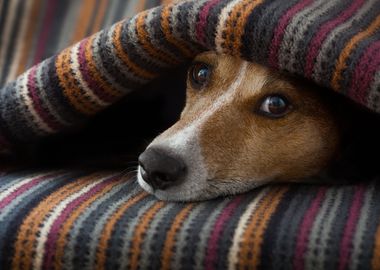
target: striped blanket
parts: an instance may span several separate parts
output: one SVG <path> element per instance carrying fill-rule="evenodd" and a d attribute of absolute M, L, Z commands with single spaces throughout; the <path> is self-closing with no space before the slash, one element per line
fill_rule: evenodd
<path fill-rule="evenodd" d="M 59 132 L 100 112 L 121 98 L 189 60 L 201 51 L 210 50 L 234 55 L 299 75 L 339 92 L 376 112 L 380 112 L 380 0 L 362 0 L 186 0 L 150 9 L 110 26 L 122 17 L 158 3 L 142 1 L 74 0 L 69 1 L 43 0 L 0 1 L 0 91 L 0 151 L 8 154 L 16 146 Z M 246 194 L 199 203 L 168 203 L 159 201 L 142 191 L 131 177 L 127 177 L 120 171 L 16 169 L 12 167 L 1 169 L 0 184 L 0 269 L 285 269 L 380 269 L 380 212 L 379 185 L 375 179 L 369 183 L 335 186 L 276 185 L 258 189 Z M 106 29 L 87 38 L 81 39 L 101 28 Z M 75 41 L 79 42 L 61 51 Z"/>

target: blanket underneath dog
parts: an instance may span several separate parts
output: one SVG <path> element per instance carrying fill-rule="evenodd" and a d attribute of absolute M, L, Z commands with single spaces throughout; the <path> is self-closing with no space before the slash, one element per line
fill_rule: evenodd
<path fill-rule="evenodd" d="M 380 189 L 377 179 L 365 183 L 337 186 L 273 185 L 234 197 L 217 199 L 206 202 L 182 204 L 161 202 L 144 192 L 121 171 L 88 171 L 72 169 L 41 171 L 37 169 L 18 169 L 12 168 L 3 169 L 0 178 L 0 268 L 9 269 L 161 269 L 314 269 L 380 269 L 380 200 L 377 195 Z M 0 151 L 10 153 L 14 150 L 52 134 L 61 132 L 95 115 L 132 91 L 140 89 L 154 79 L 171 73 L 173 69 L 189 61 L 199 52 L 210 50 L 237 56 L 304 77 L 322 86 L 339 92 L 375 112 L 380 112 L 380 1 L 376 0 L 287 0 L 185 0 L 148 10 L 85 39 L 28 70 L 0 90 Z"/>

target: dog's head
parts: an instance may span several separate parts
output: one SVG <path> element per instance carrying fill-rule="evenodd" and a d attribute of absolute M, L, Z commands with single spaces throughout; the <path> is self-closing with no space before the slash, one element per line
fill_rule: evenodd
<path fill-rule="evenodd" d="M 156 138 L 139 157 L 138 182 L 146 190 L 160 199 L 180 201 L 209 199 L 221 195 L 240 193 L 269 182 L 299 181 L 317 173 L 325 167 L 334 156 L 339 142 L 339 132 L 331 106 L 314 86 L 254 63 L 250 63 L 235 57 L 207 52 L 197 56 L 188 71 L 187 94 L 186 105 L 178 122 Z"/>

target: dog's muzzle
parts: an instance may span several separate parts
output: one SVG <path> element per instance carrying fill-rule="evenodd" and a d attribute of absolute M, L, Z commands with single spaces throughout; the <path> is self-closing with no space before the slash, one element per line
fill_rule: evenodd
<path fill-rule="evenodd" d="M 165 190 L 166 188 L 180 184 L 184 178 L 186 174 L 186 165 L 180 158 L 171 156 L 163 150 L 158 148 L 152 147 L 148 147 L 139 157 L 138 161 L 139 161 L 141 176 L 145 182 L 149 184 L 153 189 Z"/>

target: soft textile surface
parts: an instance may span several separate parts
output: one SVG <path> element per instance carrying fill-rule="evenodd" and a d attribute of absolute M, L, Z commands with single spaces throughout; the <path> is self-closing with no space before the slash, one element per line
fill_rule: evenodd
<path fill-rule="evenodd" d="M 113 103 L 121 97 L 188 59 L 203 50 L 213 50 L 238 56 L 266 64 L 272 67 L 298 74 L 342 93 L 373 110 L 377 111 L 379 103 L 380 67 L 380 1 L 376 0 L 365 1 L 361 0 L 321 0 L 317 1 L 303 0 L 276 1 L 272 0 L 200 0 L 195 1 L 180 1 L 176 4 L 156 8 L 140 13 L 130 20 L 125 20 L 66 49 L 59 54 L 31 68 L 17 79 L 0 90 L 0 148 L 4 150 L 10 148 L 12 144 L 57 132 L 68 126 L 96 113 Z"/>
<path fill-rule="evenodd" d="M 288 186 L 275 186 L 264 188 L 239 196 L 199 203 L 168 203 L 157 200 L 140 189 L 136 183 L 119 172 L 100 172 L 64 171 L 32 172 L 23 171 L 5 174 L 0 179 L 0 269 L 7 269 L 123 269 L 342 269 L 380 269 L 380 200 L 379 195 L 380 187 L 378 183 L 363 185 L 336 187 Z"/>
<path fill-rule="evenodd" d="M 0 269 L 227 269 L 380 269 L 380 187 L 377 182 L 340 186 L 317 186 L 287 185 L 262 188 L 242 195 L 199 203 L 182 204 L 161 202 L 144 192 L 122 172 L 65 170 L 47 171 L 7 169 L 0 175 Z M 13 145 L 57 132 L 102 110 L 124 95 L 191 58 L 198 52 L 211 49 L 235 55 L 299 74 L 338 91 L 375 111 L 379 111 L 380 53 L 380 1 L 364 0 L 341 1 L 321 0 L 256 1 L 194 0 L 154 9 L 137 15 L 87 39 L 34 67 L 0 90 L 0 150 L 10 150 Z M 50 0 L 0 1 L 0 83 L 11 80 L 15 75 L 72 42 L 119 19 L 153 3 L 149 1 L 84 0 L 58 1 Z"/>

